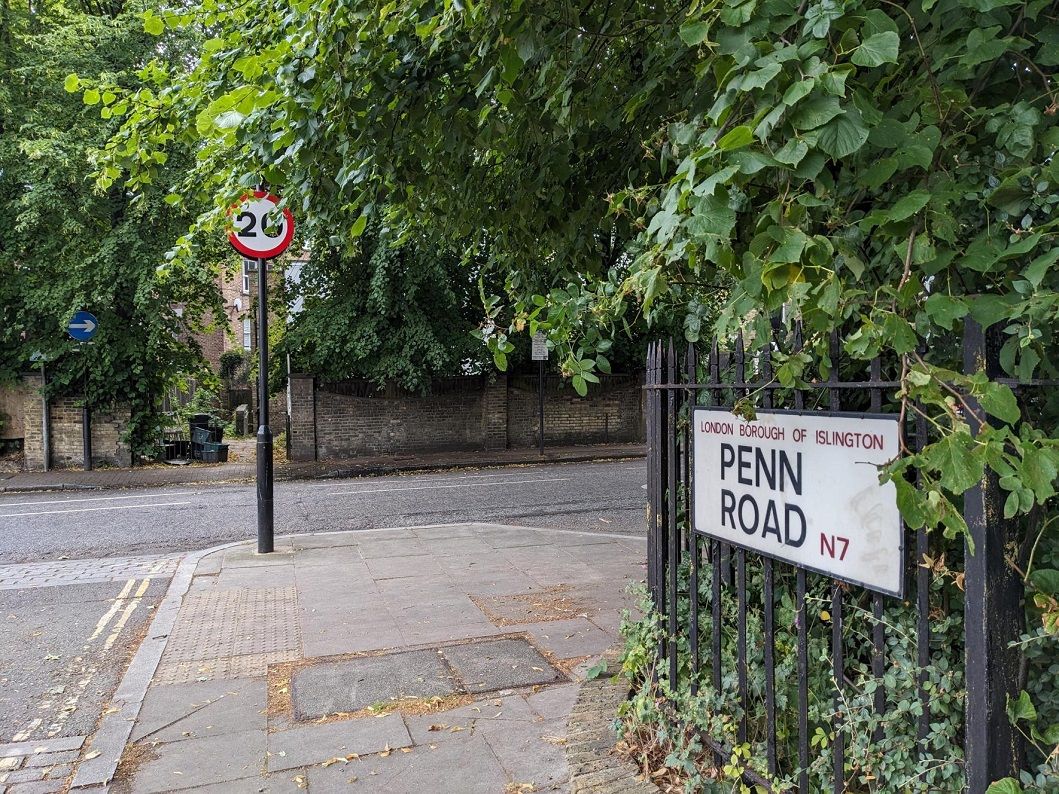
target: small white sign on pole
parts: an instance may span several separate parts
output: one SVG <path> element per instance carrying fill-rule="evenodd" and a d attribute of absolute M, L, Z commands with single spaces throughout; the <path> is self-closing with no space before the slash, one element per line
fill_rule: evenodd
<path fill-rule="evenodd" d="M 531 356 L 533 361 L 546 361 L 549 357 L 549 353 L 545 334 L 538 332 L 532 336 Z"/>
<path fill-rule="evenodd" d="M 694 462 L 693 529 L 701 534 L 866 588 L 899 597 L 903 596 L 904 535 L 893 482 L 880 484 L 878 467 L 895 458 L 899 450 L 899 430 L 896 416 L 827 415 L 816 413 L 758 412 L 755 421 L 748 421 L 726 410 L 697 407 L 694 412 L 693 449 Z"/>

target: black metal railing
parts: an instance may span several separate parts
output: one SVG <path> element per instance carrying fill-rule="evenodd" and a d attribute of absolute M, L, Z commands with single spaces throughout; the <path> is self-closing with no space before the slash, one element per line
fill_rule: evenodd
<path fill-rule="evenodd" d="M 780 342 L 778 334 L 749 350 L 739 336 L 727 351 L 715 342 L 703 356 L 693 344 L 679 351 L 671 341 L 651 343 L 647 354 L 646 397 L 648 460 L 648 589 L 664 630 L 657 651 L 657 673 L 669 690 L 710 688 L 733 726 L 727 742 L 704 730 L 698 736 L 720 765 L 728 762 L 735 744 L 752 746 L 757 764 L 744 764 L 743 779 L 771 791 L 775 780 L 793 781 L 791 791 L 820 791 L 819 781 L 811 786 L 810 769 L 828 765 L 833 791 L 861 790 L 849 782 L 856 759 L 848 758 L 843 728 L 848 665 L 857 664 L 881 682 L 891 664 L 884 613 L 892 597 L 859 588 L 692 531 L 694 485 L 691 407 L 732 407 L 749 397 L 757 408 L 899 414 L 905 447 L 914 452 L 929 442 L 927 422 L 917 411 L 903 412 L 894 397 L 901 376 L 897 356 L 864 362 L 844 361 L 837 333 L 829 337 L 830 376 L 803 388 L 786 388 L 773 375 L 773 352 L 799 353 L 803 345 L 799 328 Z M 969 791 L 976 794 L 1017 767 L 1019 751 L 1004 710 L 1007 697 L 1016 693 L 1017 665 L 1005 665 L 1003 657 L 1009 642 L 1017 639 L 1021 592 L 1003 561 L 1004 527 L 1001 522 L 995 476 L 990 475 L 964 496 L 964 511 L 976 558 L 948 542 L 950 568 L 965 566 L 965 674 L 967 682 L 963 771 Z M 946 610 L 949 604 L 931 590 L 932 571 L 925 563 L 937 543 L 925 529 L 918 529 L 906 562 L 909 602 L 914 603 L 919 712 L 915 730 L 922 752 L 931 729 L 932 705 L 926 670 L 931 664 L 931 610 Z M 967 373 L 985 361 L 987 372 L 997 380 L 996 349 L 979 326 L 968 318 L 962 342 Z M 777 685 L 777 610 L 782 601 L 787 616 L 793 603 L 793 646 L 781 649 L 785 673 L 781 707 Z M 826 648 L 832 664 L 829 691 L 810 691 L 810 670 L 822 657 L 809 652 Z M 880 718 L 891 708 L 886 688 L 879 684 L 870 699 Z M 854 619 L 866 629 L 860 641 L 848 634 L 846 621 Z M 977 414 L 967 418 L 973 429 L 987 420 L 974 401 L 968 401 Z M 829 724 L 821 726 L 819 702 L 830 701 Z M 690 676 L 681 682 L 680 652 L 685 652 Z M 810 730 L 824 728 L 829 741 L 815 743 Z M 828 619 L 811 620 L 808 605 L 828 614 Z M 881 718 L 874 729 L 876 740 L 884 729 Z M 752 622 L 755 648 L 747 649 Z M 729 621 L 734 608 L 734 639 Z M 809 719 L 812 700 L 817 718 Z"/>

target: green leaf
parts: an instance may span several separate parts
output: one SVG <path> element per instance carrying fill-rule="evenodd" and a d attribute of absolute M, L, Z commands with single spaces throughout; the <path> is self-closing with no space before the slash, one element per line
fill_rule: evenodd
<path fill-rule="evenodd" d="M 818 140 L 819 147 L 833 158 L 840 159 L 847 157 L 860 149 L 868 138 L 868 130 L 864 125 L 859 113 L 852 109 L 837 117 L 820 129 Z"/>
<path fill-rule="evenodd" d="M 997 295 L 978 295 L 971 298 L 970 309 L 971 316 L 984 327 L 988 327 L 1009 316 L 1011 305 L 1004 297 Z"/>
<path fill-rule="evenodd" d="M 149 34 L 159 36 L 164 32 L 165 26 L 163 19 L 157 16 L 150 9 L 144 13 L 144 30 Z"/>
<path fill-rule="evenodd" d="M 1059 595 L 1059 570 L 1046 568 L 1032 571 L 1029 577 L 1030 583 L 1039 591 L 1051 595 Z"/>
<path fill-rule="evenodd" d="M 808 151 L 808 146 L 803 140 L 796 138 L 790 138 L 778 152 L 773 156 L 777 161 L 787 165 L 796 166 L 805 156 Z"/>
<path fill-rule="evenodd" d="M 971 29 L 965 42 L 966 52 L 960 59 L 960 64 L 969 67 L 973 67 L 985 62 L 990 62 L 995 60 L 1007 50 L 1009 44 L 1003 39 L 998 39 L 997 35 L 1001 29 L 1000 25 L 986 28 L 975 27 Z"/>
<path fill-rule="evenodd" d="M 745 92 L 755 89 L 759 89 L 765 86 L 780 73 L 782 66 L 778 63 L 774 63 L 768 65 L 748 74 L 743 78 L 739 88 L 740 91 Z"/>
<path fill-rule="evenodd" d="M 871 67 L 876 67 L 886 63 L 896 63 L 899 50 L 899 37 L 896 32 L 886 31 L 871 36 L 864 40 L 851 57 L 851 61 L 858 66 Z"/>
<path fill-rule="evenodd" d="M 1009 718 L 1014 723 L 1024 720 L 1033 721 L 1037 719 L 1037 713 L 1028 693 L 1022 689 L 1018 698 L 1008 703 L 1007 710 Z"/>
<path fill-rule="evenodd" d="M 84 104 L 89 106 L 98 104 L 100 101 L 100 92 L 95 89 L 90 89 L 85 91 L 82 98 Z"/>
<path fill-rule="evenodd" d="M 1038 502 L 1043 502 L 1055 494 L 1054 484 L 1059 472 L 1058 464 L 1055 458 L 1059 457 L 1059 453 L 1049 449 L 1027 445 L 1024 449 L 1022 465 L 1020 471 L 1024 485 L 1033 491 Z"/>
<path fill-rule="evenodd" d="M 924 190 L 918 190 L 910 193 L 900 199 L 885 213 L 887 221 L 898 221 L 903 220 L 917 213 L 925 207 L 931 199 L 931 192 Z"/>
<path fill-rule="evenodd" d="M 1035 289 L 1039 288 L 1044 278 L 1048 271 L 1059 259 L 1059 246 L 1033 260 L 1026 268 L 1024 272 L 1025 277 Z"/>
<path fill-rule="evenodd" d="M 984 462 L 980 457 L 972 454 L 973 441 L 968 432 L 955 432 L 945 436 L 924 451 L 924 455 L 931 465 L 939 474 L 944 486 L 958 495 L 979 483 L 984 475 Z"/>
<path fill-rule="evenodd" d="M 818 95 L 811 98 L 797 107 L 790 119 L 793 127 L 798 130 L 807 130 L 814 129 L 823 125 L 843 112 L 837 97 L 827 95 L 823 96 Z"/>
<path fill-rule="evenodd" d="M 802 253 L 809 241 L 809 237 L 799 228 L 784 227 L 782 231 L 782 239 L 777 247 L 768 258 L 770 262 L 796 263 L 800 261 Z"/>
<path fill-rule="evenodd" d="M 361 214 L 353 224 L 350 230 L 351 236 L 354 238 L 359 238 L 363 233 L 365 231 L 368 219 L 366 214 Z"/>
<path fill-rule="evenodd" d="M 1013 425 L 1017 423 L 1021 416 L 1015 395 L 1010 388 L 1002 384 L 990 383 L 985 391 L 978 399 L 983 409 L 991 415 Z"/>
<path fill-rule="evenodd" d="M 742 125 L 734 128 L 724 135 L 717 141 L 716 146 L 723 151 L 727 151 L 737 149 L 745 146 L 749 144 L 753 141 L 753 130 L 748 126 Z"/>
<path fill-rule="evenodd" d="M 969 310 L 967 304 L 961 299 L 938 293 L 930 296 L 925 303 L 925 308 L 928 315 L 935 323 L 947 330 L 952 330 L 955 321 L 965 316 Z"/>
<path fill-rule="evenodd" d="M 70 73 L 64 80 L 64 88 L 66 92 L 73 93 L 77 91 L 80 85 L 79 77 L 74 73 Z"/>
<path fill-rule="evenodd" d="M 986 791 L 986 794 L 1025 794 L 1019 783 L 1013 778 L 1007 777 L 990 784 Z"/>
<path fill-rule="evenodd" d="M 593 680 L 598 678 L 605 673 L 608 667 L 607 662 L 601 659 L 601 660 L 587 670 L 585 674 L 586 680 Z"/>
<path fill-rule="evenodd" d="M 575 390 L 579 396 L 584 397 L 588 394 L 588 387 L 585 378 L 580 375 L 575 375 L 572 379 L 572 383 Z"/>
<path fill-rule="evenodd" d="M 679 30 L 679 36 L 684 43 L 689 46 L 696 46 L 705 41 L 709 33 L 710 23 L 707 21 L 699 21 L 683 24 Z"/>

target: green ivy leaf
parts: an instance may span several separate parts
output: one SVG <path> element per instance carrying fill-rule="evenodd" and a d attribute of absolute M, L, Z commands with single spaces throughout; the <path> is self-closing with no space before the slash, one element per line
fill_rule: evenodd
<path fill-rule="evenodd" d="M 886 31 L 871 36 L 864 40 L 851 57 L 851 61 L 858 66 L 871 67 L 876 67 L 886 63 L 896 63 L 899 50 L 899 37 L 896 32 Z"/>

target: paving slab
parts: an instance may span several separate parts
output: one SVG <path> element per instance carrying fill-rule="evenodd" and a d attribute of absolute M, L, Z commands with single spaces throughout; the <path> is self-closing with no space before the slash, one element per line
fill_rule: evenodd
<path fill-rule="evenodd" d="M 164 742 L 254 730 L 266 730 L 267 687 L 263 678 L 207 681 L 151 687 L 146 697 L 130 738 L 135 742 L 145 739 Z"/>
<path fill-rule="evenodd" d="M 491 691 L 511 687 L 550 683 L 563 679 L 561 674 L 535 649 L 526 640 L 512 639 L 503 639 L 448 647 L 444 649 L 445 657 L 460 678 L 467 691 L 474 693 Z"/>
<path fill-rule="evenodd" d="M 326 792 L 331 791 L 369 792 L 373 794 L 446 794 L 450 792 L 462 794 L 503 794 L 510 780 L 482 736 L 468 735 L 467 740 L 436 745 L 436 750 L 428 745 L 414 748 L 410 753 L 393 753 L 386 757 L 374 756 L 343 765 L 311 768 L 309 772 L 310 791 Z"/>
<path fill-rule="evenodd" d="M 151 757 L 138 766 L 133 790 L 138 794 L 144 794 L 190 788 L 244 778 L 261 773 L 266 743 L 266 733 L 258 730 L 165 743 L 149 744 Z"/>
<path fill-rule="evenodd" d="M 320 724 L 303 725 L 268 735 L 268 771 L 274 772 L 317 764 L 352 754 L 363 756 L 410 746 L 412 741 L 400 714 L 389 714 L 379 717 L 366 717 Z"/>
<path fill-rule="evenodd" d="M 457 685 L 445 660 L 438 652 L 425 650 L 400 653 L 320 664 L 298 670 L 292 679 L 292 698 L 295 717 L 301 721 L 343 712 L 354 712 L 376 704 L 390 703 L 405 698 L 429 698 L 449 695 L 457 692 Z"/>

